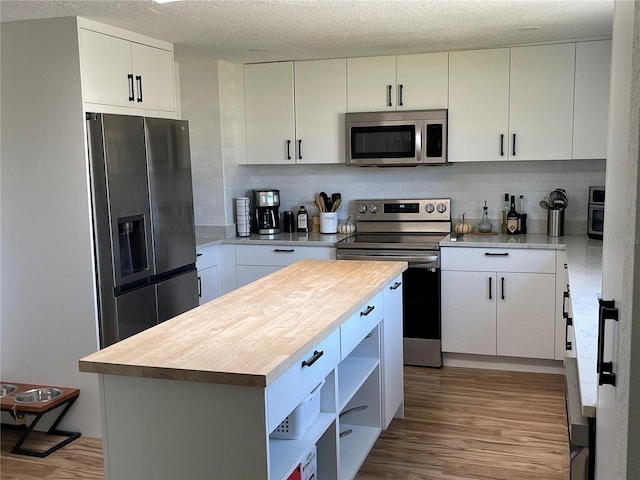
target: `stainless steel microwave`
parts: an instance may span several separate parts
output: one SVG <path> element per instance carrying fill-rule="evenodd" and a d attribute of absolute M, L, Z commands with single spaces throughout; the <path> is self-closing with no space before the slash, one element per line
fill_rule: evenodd
<path fill-rule="evenodd" d="M 345 126 L 346 164 L 354 166 L 397 166 L 442 165 L 447 164 L 447 133 L 448 113 L 446 109 L 433 110 L 386 112 L 345 113 Z"/>

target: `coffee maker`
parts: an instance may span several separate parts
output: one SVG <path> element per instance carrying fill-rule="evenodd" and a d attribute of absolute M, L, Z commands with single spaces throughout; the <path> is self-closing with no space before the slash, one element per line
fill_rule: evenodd
<path fill-rule="evenodd" d="M 253 223 L 254 233 L 265 235 L 280 233 L 281 231 L 279 218 L 280 194 L 279 190 L 253 190 L 253 209 L 254 207 Z"/>

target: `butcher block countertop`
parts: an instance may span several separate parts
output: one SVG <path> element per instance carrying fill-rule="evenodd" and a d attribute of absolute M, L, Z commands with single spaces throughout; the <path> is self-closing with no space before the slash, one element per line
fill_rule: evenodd
<path fill-rule="evenodd" d="M 80 372 L 260 387 L 267 387 L 280 375 L 360 308 L 407 268 L 407 262 L 368 261 L 303 260 L 138 334 L 79 360 Z"/>

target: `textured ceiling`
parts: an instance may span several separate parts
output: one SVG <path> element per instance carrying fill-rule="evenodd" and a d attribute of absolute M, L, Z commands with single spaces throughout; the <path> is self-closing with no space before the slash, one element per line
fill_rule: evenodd
<path fill-rule="evenodd" d="M 148 0 L 109 1 L 91 0 L 77 1 L 55 0 L 0 0 L 0 17 L 2 22 L 29 19 L 65 16 L 80 16 L 164 40 L 175 44 L 176 58 L 180 60 L 204 55 L 239 62 L 310 59 L 424 52 L 611 37 L 614 0 L 209 0 L 189 0 L 161 5 Z M 534 30 L 525 27 L 541 27 Z"/>

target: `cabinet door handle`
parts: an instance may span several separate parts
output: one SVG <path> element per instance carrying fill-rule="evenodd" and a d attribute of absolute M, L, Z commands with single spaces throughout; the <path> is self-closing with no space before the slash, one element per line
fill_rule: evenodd
<path fill-rule="evenodd" d="M 390 285 L 390 290 L 396 290 L 402 285 L 401 282 L 395 282 L 391 287 Z"/>
<path fill-rule="evenodd" d="M 512 136 L 512 155 L 515 156 L 516 156 L 516 136 L 515 132 Z"/>
<path fill-rule="evenodd" d="M 141 103 L 143 101 L 142 88 L 142 80 L 141 76 L 136 76 L 136 80 L 138 88 L 138 95 L 137 102 Z"/>
<path fill-rule="evenodd" d="M 273 250 L 273 252 L 278 253 L 294 253 L 295 251 L 295 249 L 277 249 L 277 248 Z"/>
<path fill-rule="evenodd" d="M 127 76 L 129 83 L 129 101 L 134 101 L 135 97 L 133 96 L 135 95 L 134 90 L 134 83 L 133 74 L 128 74 Z"/>
<path fill-rule="evenodd" d="M 485 252 L 484 256 L 500 256 L 505 257 L 509 256 L 509 254 L 508 252 L 500 253 L 495 253 Z"/>
<path fill-rule="evenodd" d="M 313 365 L 324 353 L 323 351 L 314 351 L 313 355 L 311 359 L 302 361 L 301 367 L 309 367 Z"/>
<path fill-rule="evenodd" d="M 492 300 L 492 277 L 489 277 L 489 300 Z"/>
<path fill-rule="evenodd" d="M 597 360 L 597 364 L 598 382 L 600 386 L 607 384 L 616 387 L 616 375 L 613 371 L 613 361 L 604 361 L 605 327 L 606 320 L 618 321 L 618 310 L 615 306 L 615 300 L 605 300 L 599 299 L 599 326 Z"/>
<path fill-rule="evenodd" d="M 199 276 L 197 277 L 198 283 L 198 297 L 201 298 L 202 296 L 202 288 L 201 277 Z"/>
<path fill-rule="evenodd" d="M 566 317 L 565 328 L 565 347 L 567 351 L 571 351 L 572 349 L 572 342 L 569 341 L 568 333 L 569 331 L 569 326 L 573 326 L 573 322 L 571 317 Z"/>
<path fill-rule="evenodd" d="M 501 277 L 501 299 L 504 300 L 505 300 L 505 286 L 504 288 L 505 282 L 505 277 Z"/>
<path fill-rule="evenodd" d="M 387 106 L 390 107 L 392 106 L 392 85 L 387 85 Z"/>
<path fill-rule="evenodd" d="M 504 134 L 500 134 L 500 156 L 504 156 Z"/>
<path fill-rule="evenodd" d="M 302 160 L 302 155 L 301 150 L 302 140 L 299 139 L 298 142 L 298 159 L 301 160 Z"/>
<path fill-rule="evenodd" d="M 365 311 L 361 311 L 360 314 L 361 318 L 363 316 L 368 316 L 375 308 L 375 306 L 368 306 Z"/>
<path fill-rule="evenodd" d="M 399 106 L 403 106 L 403 84 L 399 84 L 398 87 L 399 92 L 398 93 L 399 97 L 398 104 Z"/>
<path fill-rule="evenodd" d="M 287 160 L 291 160 L 290 150 L 291 140 L 286 140 L 286 152 Z"/>
<path fill-rule="evenodd" d="M 569 318 L 568 316 L 568 312 L 566 309 L 566 301 L 569 297 L 569 293 L 570 292 L 566 291 L 564 292 L 563 292 L 562 311 L 562 313 L 564 318 Z"/>
<path fill-rule="evenodd" d="M 203 255 L 202 253 L 197 253 L 196 256 L 199 257 Z"/>

